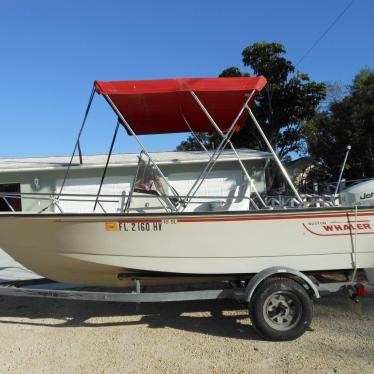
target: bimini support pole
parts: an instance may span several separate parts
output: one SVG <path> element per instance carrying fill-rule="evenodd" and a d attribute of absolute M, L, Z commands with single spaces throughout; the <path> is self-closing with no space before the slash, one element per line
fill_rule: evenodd
<path fill-rule="evenodd" d="M 114 133 L 107 158 L 106 162 L 101 179 L 100 184 L 95 201 L 93 211 L 94 213 L 99 202 L 99 198 L 104 180 L 106 175 L 107 170 L 109 163 L 113 150 L 114 145 L 116 140 L 119 128 L 119 121 L 117 121 L 116 127 Z M 102 208 L 101 204 L 100 205 Z"/>
<path fill-rule="evenodd" d="M 58 201 L 62 193 L 62 191 L 64 187 L 71 167 L 73 159 L 77 149 L 79 149 L 80 157 L 80 164 L 82 164 L 80 145 L 80 138 L 84 129 L 86 122 L 96 90 L 94 85 L 91 93 L 87 107 L 85 113 L 77 139 L 75 144 L 74 149 L 64 176 L 59 192 L 56 197 L 53 197 L 52 202 L 49 204 L 44 208 L 37 213 L 42 213 L 48 209 L 53 205 L 57 206 L 57 208 L 61 211 L 62 211 L 58 204 Z"/>
<path fill-rule="evenodd" d="M 167 179 L 158 166 L 156 162 L 155 162 L 147 151 L 145 147 L 122 114 L 121 113 L 111 99 L 108 94 L 104 94 L 104 96 L 112 108 L 120 119 L 121 119 L 122 123 L 131 134 L 136 140 L 139 145 L 142 149 L 144 153 L 149 159 L 155 167 L 160 174 L 164 179 L 169 188 L 172 192 L 176 193 L 175 189 L 170 185 Z M 176 197 L 179 197 L 177 193 Z M 176 208 L 173 209 L 176 210 Z"/>
<path fill-rule="evenodd" d="M 195 139 L 207 154 L 209 155 L 211 154 L 204 145 L 198 137 L 196 133 L 193 130 L 189 124 L 184 114 L 182 112 L 182 116 L 185 123 L 191 133 Z"/>
<path fill-rule="evenodd" d="M 246 105 L 246 108 L 259 132 L 273 156 L 275 160 L 282 172 L 289 185 L 293 191 L 296 197 L 299 201 L 302 205 L 303 203 L 302 199 L 290 178 L 287 172 L 279 158 L 270 143 L 262 129 L 256 118 L 248 105 Z"/>
<path fill-rule="evenodd" d="M 80 138 L 82 134 L 83 130 L 85 126 L 89 111 L 90 111 L 91 105 L 96 91 L 94 86 L 92 91 L 90 97 L 85 113 L 82 123 L 75 145 L 73 152 L 71 156 L 69 164 L 64 176 L 64 178 L 57 198 L 59 199 L 63 189 L 66 182 L 67 177 L 71 167 L 74 156 L 78 147 L 80 148 Z"/>
<path fill-rule="evenodd" d="M 80 142 L 78 142 L 78 152 L 80 165 L 84 164 L 83 163 L 82 150 L 81 152 Z"/>
<path fill-rule="evenodd" d="M 267 206 L 258 192 L 254 184 L 252 179 L 249 175 L 249 174 L 235 148 L 230 139 L 228 142 L 238 161 L 250 184 L 251 187 L 264 208 L 267 208 Z M 198 97 L 194 91 L 190 91 L 195 100 L 203 111 L 209 120 L 221 137 L 222 138 L 224 138 L 224 134 L 215 121 Z"/>
<path fill-rule="evenodd" d="M 228 143 L 234 132 L 234 129 L 239 119 L 252 97 L 255 91 L 253 90 L 245 102 L 225 135 L 218 147 L 214 151 L 211 155 L 205 167 L 193 184 L 186 196 L 181 205 L 183 207 L 182 211 L 184 210 L 188 203 L 194 196 L 198 190 L 208 174 L 209 174 L 220 155 Z"/>

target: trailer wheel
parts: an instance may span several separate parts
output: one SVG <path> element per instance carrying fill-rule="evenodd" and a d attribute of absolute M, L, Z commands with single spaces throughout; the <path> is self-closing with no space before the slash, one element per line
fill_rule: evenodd
<path fill-rule="evenodd" d="M 262 283 L 255 292 L 249 304 L 249 311 L 250 317 L 255 328 L 267 339 L 277 341 L 283 341 L 295 339 L 303 334 L 308 328 L 311 322 L 313 315 L 313 302 L 303 286 L 291 279 L 285 278 L 269 278 Z"/>

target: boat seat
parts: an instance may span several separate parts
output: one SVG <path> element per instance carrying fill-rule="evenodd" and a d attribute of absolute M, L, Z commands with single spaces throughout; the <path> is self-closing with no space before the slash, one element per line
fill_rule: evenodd
<path fill-rule="evenodd" d="M 230 211 L 245 210 L 249 210 L 250 206 L 250 200 L 249 200 L 251 193 L 250 183 L 246 182 L 241 185 L 233 187 L 229 192 L 227 199 L 219 204 L 216 202 L 212 202 L 211 206 L 213 211 Z"/>

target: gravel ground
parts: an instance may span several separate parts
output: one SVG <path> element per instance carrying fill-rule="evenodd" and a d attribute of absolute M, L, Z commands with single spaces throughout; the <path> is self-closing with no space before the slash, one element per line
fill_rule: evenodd
<path fill-rule="evenodd" d="M 7 297 L 0 297 L 0 333 L 1 345 L 0 356 L 1 372 L 22 373 L 190 373 L 298 373 L 302 372 L 335 373 L 374 373 L 374 288 L 370 288 L 368 297 L 364 298 L 359 308 L 353 306 L 349 300 L 341 296 L 327 297 L 316 303 L 312 329 L 295 341 L 278 343 L 263 341 L 251 326 L 247 311 L 234 301 L 190 302 L 139 305 Z"/>

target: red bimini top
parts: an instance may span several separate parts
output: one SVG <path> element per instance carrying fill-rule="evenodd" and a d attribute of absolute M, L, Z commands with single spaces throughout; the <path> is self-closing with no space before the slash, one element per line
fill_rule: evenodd
<path fill-rule="evenodd" d="M 192 95 L 191 90 L 195 93 L 220 128 L 224 132 L 229 129 L 249 95 L 253 94 L 248 104 L 252 105 L 258 93 L 263 89 L 267 82 L 265 77 L 216 78 L 194 78 L 106 82 L 96 81 L 95 85 L 97 93 L 108 96 L 121 114 L 126 120 L 137 135 L 190 132 L 185 122 L 184 117 L 194 132 L 217 132 Z M 235 130 L 237 131 L 243 126 L 248 112 L 244 111 L 237 123 Z"/>

